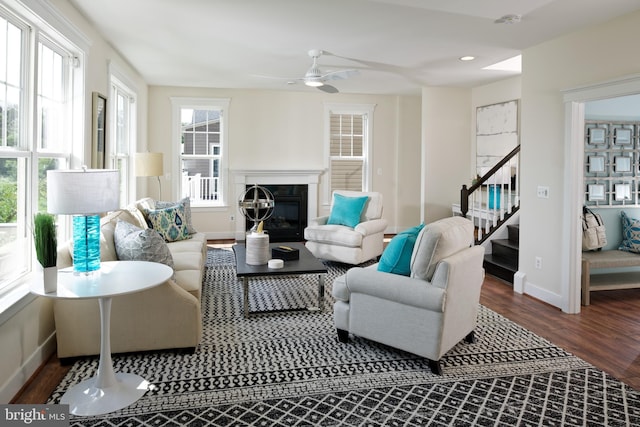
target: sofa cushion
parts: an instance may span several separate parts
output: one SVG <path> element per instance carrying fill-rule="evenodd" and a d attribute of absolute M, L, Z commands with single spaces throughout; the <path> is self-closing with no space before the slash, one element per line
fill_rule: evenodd
<path fill-rule="evenodd" d="M 424 224 L 421 224 L 403 231 L 394 236 L 384 250 L 378 264 L 378 271 L 409 276 L 411 272 L 410 264 L 413 251 L 418 234 L 424 228 Z"/>
<path fill-rule="evenodd" d="M 184 213 L 186 224 L 189 234 L 193 234 L 197 232 L 193 226 L 192 221 L 190 198 L 186 197 L 181 200 L 177 202 L 163 201 L 155 201 L 155 209 L 161 209 L 168 208 L 180 205 L 184 206 Z"/>
<path fill-rule="evenodd" d="M 313 242 L 343 246 L 348 247 L 361 247 L 362 243 L 363 235 L 346 226 L 340 225 L 325 225 L 323 226 L 310 226 L 305 229 L 304 233 L 305 239 Z"/>
<path fill-rule="evenodd" d="M 415 244 L 411 259 L 411 277 L 417 278 L 428 281 L 431 281 L 437 265 L 441 260 L 461 250 L 472 246 L 474 237 L 473 232 L 473 225 L 471 221 L 465 218 L 457 216 L 443 219 L 426 225 L 419 234 Z"/>
<path fill-rule="evenodd" d="M 117 255 L 119 260 L 132 260 L 156 262 L 165 264 L 173 268 L 174 266 L 172 255 L 164 239 L 154 229 L 143 229 L 124 221 L 119 220 L 115 226 L 114 235 L 114 239 Z"/>
<path fill-rule="evenodd" d="M 147 210 L 147 217 L 151 224 L 153 229 L 157 231 L 167 242 L 173 242 L 190 238 L 185 219 L 184 209 L 184 205 L 176 205 L 171 207 L 160 209 Z"/>
<path fill-rule="evenodd" d="M 348 197 L 334 192 L 333 199 L 333 203 L 327 224 L 332 225 L 342 225 L 353 228 L 360 222 L 362 213 L 369 196 L 355 197 Z"/>

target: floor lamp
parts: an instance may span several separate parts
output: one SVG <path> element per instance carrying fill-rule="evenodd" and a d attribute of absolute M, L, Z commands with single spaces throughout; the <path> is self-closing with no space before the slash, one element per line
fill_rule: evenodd
<path fill-rule="evenodd" d="M 161 182 L 160 178 L 163 174 L 163 153 L 159 152 L 145 152 L 141 153 L 136 153 L 135 158 L 135 169 L 137 177 L 157 177 L 159 186 L 159 199 L 163 198 L 162 197 Z"/>
<path fill-rule="evenodd" d="M 47 212 L 54 214 L 73 215 L 73 267 L 74 273 L 90 273 L 100 269 L 100 213 L 111 211 L 119 208 L 119 170 L 89 169 L 84 168 L 80 170 L 47 170 Z"/>

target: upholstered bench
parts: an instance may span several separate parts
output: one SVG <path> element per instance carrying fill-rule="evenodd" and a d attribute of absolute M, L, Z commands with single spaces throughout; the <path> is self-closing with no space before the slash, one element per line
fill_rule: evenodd
<path fill-rule="evenodd" d="M 617 272 L 604 274 L 591 274 L 592 269 L 616 268 L 629 267 L 640 267 L 640 254 L 633 253 L 619 250 L 602 250 L 604 251 L 582 252 L 582 275 L 581 279 L 582 297 L 582 304 L 586 306 L 590 305 L 590 292 L 594 291 L 623 289 L 640 288 L 640 271 Z"/>

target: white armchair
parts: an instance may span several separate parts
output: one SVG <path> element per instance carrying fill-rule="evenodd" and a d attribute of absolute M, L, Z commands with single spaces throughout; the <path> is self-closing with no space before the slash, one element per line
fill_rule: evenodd
<path fill-rule="evenodd" d="M 312 219 L 304 231 L 304 237 L 306 241 L 306 246 L 313 255 L 318 258 L 340 262 L 353 265 L 357 265 L 380 256 L 383 250 L 384 232 L 388 224 L 387 220 L 382 218 L 383 206 L 381 193 L 374 192 L 334 191 L 332 198 L 332 213 L 336 206 L 336 199 L 342 196 L 348 198 L 368 197 L 359 219 L 355 221 L 357 225 L 352 226 L 341 224 L 328 224 L 330 215 Z"/>
<path fill-rule="evenodd" d="M 377 264 L 364 268 L 354 267 L 333 282 L 332 294 L 336 300 L 334 307 L 334 321 L 340 342 L 348 342 L 349 333 L 394 347 L 427 358 L 432 372 L 442 375 L 440 360 L 443 355 L 463 339 L 473 342 L 479 304 L 480 292 L 484 276 L 483 266 L 484 248 L 480 246 L 473 246 L 473 224 L 463 217 L 451 217 L 426 225 L 417 237 L 411 256 L 409 276 L 378 271 Z"/>

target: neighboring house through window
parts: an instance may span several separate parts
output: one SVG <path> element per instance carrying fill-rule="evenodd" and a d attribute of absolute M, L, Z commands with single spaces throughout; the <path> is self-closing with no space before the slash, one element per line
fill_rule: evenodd
<path fill-rule="evenodd" d="M 374 105 L 370 104 L 325 104 L 325 146 L 328 175 L 328 180 L 326 200 L 330 202 L 330 195 L 335 190 L 369 191 L 371 181 L 370 163 L 371 151 L 371 139 Z"/>
<path fill-rule="evenodd" d="M 226 199 L 227 179 L 226 166 L 227 148 L 228 99 L 214 99 L 172 98 L 174 123 L 179 168 L 178 172 L 180 197 L 189 197 L 193 206 L 224 206 Z"/>

